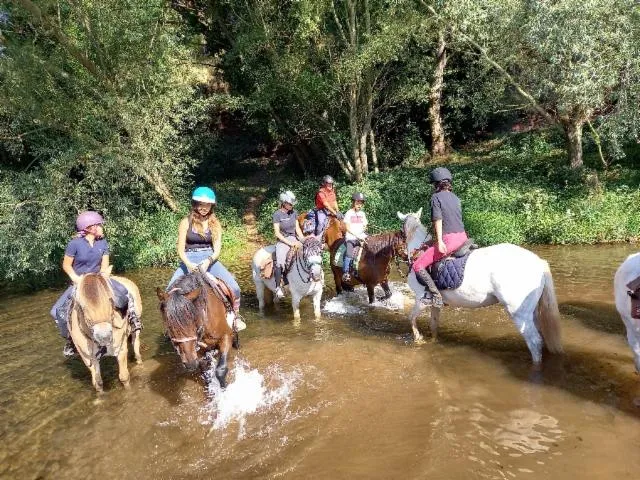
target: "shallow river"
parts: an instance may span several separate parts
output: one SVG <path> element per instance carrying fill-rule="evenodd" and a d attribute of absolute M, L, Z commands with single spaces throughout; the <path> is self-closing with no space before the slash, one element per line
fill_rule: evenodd
<path fill-rule="evenodd" d="M 94 478 L 107 479 L 290 478 L 569 479 L 640 479 L 640 409 L 632 404 L 640 390 L 622 325 L 613 305 L 612 280 L 616 267 L 638 247 L 626 245 L 595 247 L 539 247 L 534 250 L 551 263 L 562 315 L 565 356 L 545 362 L 542 373 L 532 372 L 530 355 L 524 342 L 501 307 L 473 310 L 446 309 L 442 316 L 439 342 L 413 346 L 407 316 L 412 297 L 398 280 L 390 303 L 368 307 L 363 291 L 333 301 L 333 279 L 327 278 L 322 319 L 314 322 L 308 298 L 303 304 L 303 320 L 295 326 L 288 301 L 259 318 L 248 265 L 234 267 L 246 292 L 242 309 L 249 328 L 241 335 L 241 349 L 232 356 L 229 388 L 221 393 L 212 385 L 209 390 L 198 376 L 185 373 L 164 336 L 154 288 L 168 280 L 170 270 L 150 269 L 128 274 L 140 286 L 144 301 L 143 366 L 130 363 L 132 389 L 125 391 L 118 381 L 115 360 L 102 361 L 106 395 L 96 398 L 88 371 L 79 360 L 66 360 L 61 356 L 62 343 L 47 312 L 61 291 L 55 289 L 1 299 L 0 310 L 0 478 Z M 419 326 L 428 339 L 427 317 L 421 317 Z"/>

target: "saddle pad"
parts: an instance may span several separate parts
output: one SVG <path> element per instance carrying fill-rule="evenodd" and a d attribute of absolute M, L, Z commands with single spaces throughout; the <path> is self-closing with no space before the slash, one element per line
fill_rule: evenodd
<path fill-rule="evenodd" d="M 342 265 L 345 253 L 346 253 L 346 245 L 343 241 L 337 249 L 334 256 L 334 264 L 339 266 Z"/>
<path fill-rule="evenodd" d="M 457 258 L 448 257 L 444 260 L 434 265 L 435 275 L 433 275 L 434 282 L 439 290 L 451 289 L 455 289 L 459 288 L 463 281 L 465 268 L 469 255 Z"/>

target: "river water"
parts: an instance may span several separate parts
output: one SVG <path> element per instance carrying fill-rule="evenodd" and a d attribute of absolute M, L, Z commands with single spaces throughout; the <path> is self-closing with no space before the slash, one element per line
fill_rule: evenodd
<path fill-rule="evenodd" d="M 439 342 L 413 346 L 407 316 L 412 297 L 396 276 L 392 301 L 369 308 L 363 291 L 335 300 L 329 276 L 322 320 L 314 321 L 309 300 L 303 302 L 301 323 L 293 323 L 289 302 L 267 311 L 266 317 L 259 317 L 248 265 L 231 266 L 246 292 L 242 310 L 249 327 L 241 335 L 241 349 L 232 356 L 229 388 L 223 392 L 183 370 L 172 348 L 164 338 L 154 289 L 169 279 L 169 269 L 149 269 L 128 274 L 140 287 L 144 301 L 143 365 L 130 364 L 132 389 L 125 391 L 118 381 L 115 360 L 102 361 L 106 394 L 97 399 L 87 370 L 79 360 L 65 360 L 60 353 L 63 345 L 47 312 L 61 291 L 53 290 L 3 298 L 0 304 L 0 476 L 4 478 L 96 478 L 107 479 L 290 478 L 569 479 L 640 478 L 640 409 L 632 403 L 640 394 L 640 385 L 613 301 L 612 284 L 615 269 L 636 246 L 623 245 L 591 247 L 537 247 L 533 250 L 551 263 L 561 311 L 566 355 L 546 361 L 541 373 L 532 372 L 530 356 L 522 338 L 499 306 L 480 310 L 446 309 L 442 316 Z M 428 338 L 428 320 L 423 316 L 418 325 Z"/>

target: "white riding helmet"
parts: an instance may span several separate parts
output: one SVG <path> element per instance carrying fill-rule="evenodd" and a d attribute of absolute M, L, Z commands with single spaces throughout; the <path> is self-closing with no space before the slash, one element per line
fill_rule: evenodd
<path fill-rule="evenodd" d="M 290 203 L 288 204 L 295 205 L 297 202 L 297 200 L 294 193 L 290 191 L 286 191 L 282 193 L 281 193 L 279 197 L 280 202 L 281 204 L 286 203 Z"/>

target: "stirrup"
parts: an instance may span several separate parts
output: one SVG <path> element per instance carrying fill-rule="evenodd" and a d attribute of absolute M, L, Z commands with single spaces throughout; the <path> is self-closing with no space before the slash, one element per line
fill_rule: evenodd
<path fill-rule="evenodd" d="M 351 282 L 351 276 L 348 272 L 344 272 L 346 273 L 343 273 L 342 280 L 344 282 Z"/>
<path fill-rule="evenodd" d="M 283 287 L 277 287 L 274 293 L 277 299 L 283 299 L 285 296 L 284 292 L 282 288 Z"/>

